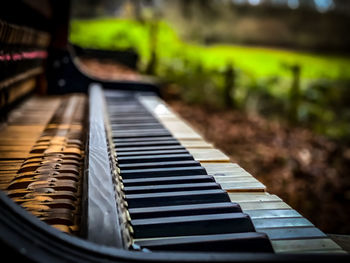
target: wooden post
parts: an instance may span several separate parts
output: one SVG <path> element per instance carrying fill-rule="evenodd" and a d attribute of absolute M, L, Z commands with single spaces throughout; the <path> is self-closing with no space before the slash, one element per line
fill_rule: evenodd
<path fill-rule="evenodd" d="M 300 65 L 294 65 L 290 67 L 290 68 L 292 72 L 292 76 L 293 80 L 292 79 L 292 84 L 289 95 L 289 119 L 292 123 L 296 123 L 298 120 L 298 113 L 300 101 L 300 81 L 301 69 Z"/>
<path fill-rule="evenodd" d="M 147 74 L 154 75 L 156 70 L 157 62 L 157 54 L 156 52 L 157 48 L 158 28 L 158 21 L 156 20 L 152 20 L 150 23 L 150 33 L 149 31 L 150 49 L 151 55 L 150 60 L 147 66 L 146 73 Z"/>
<path fill-rule="evenodd" d="M 234 96 L 235 90 L 235 73 L 234 68 L 231 62 L 229 63 L 228 63 L 225 71 L 224 74 L 225 81 L 223 94 L 224 96 L 225 106 L 231 108 L 236 107 L 235 98 L 235 94 Z"/>

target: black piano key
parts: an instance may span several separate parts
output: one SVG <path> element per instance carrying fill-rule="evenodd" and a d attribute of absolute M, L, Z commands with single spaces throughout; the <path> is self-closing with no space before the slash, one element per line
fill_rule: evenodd
<path fill-rule="evenodd" d="M 120 171 L 120 175 L 124 178 L 126 179 L 135 178 L 156 177 L 163 176 L 178 176 L 199 175 L 205 175 L 206 171 L 203 167 L 199 166 L 191 166 L 190 167 L 186 167 L 164 168 L 154 168 L 142 169 L 122 170 Z"/>
<path fill-rule="evenodd" d="M 144 110 L 144 108 L 143 107 L 139 105 L 136 105 L 131 108 L 122 108 L 112 107 L 108 106 L 107 108 L 112 114 L 110 115 L 115 116 L 124 116 L 122 115 L 130 116 L 140 114 L 144 115 L 148 115 L 152 116 L 149 111 Z"/>
<path fill-rule="evenodd" d="M 131 109 L 138 110 L 139 110 L 141 105 L 134 97 L 129 97 L 128 99 L 124 101 L 125 102 L 127 101 L 127 103 L 123 103 L 124 102 L 120 100 L 109 100 L 109 102 L 116 102 L 118 103 L 108 105 L 108 109 L 113 109 L 114 111 L 120 109 L 118 110 L 122 110 L 124 109 L 128 111 L 133 110 Z"/>
<path fill-rule="evenodd" d="M 135 117 L 136 120 L 123 120 L 121 117 L 121 119 L 117 118 L 110 119 L 110 123 L 113 124 L 130 124 L 139 123 L 137 124 L 148 123 L 153 122 L 153 120 L 149 118 L 147 118 L 139 119 L 140 118 Z M 138 119 L 140 120 L 138 120 L 136 119 Z"/>
<path fill-rule="evenodd" d="M 191 205 L 169 206 L 158 207 L 136 208 L 132 208 L 128 210 L 132 219 L 156 218 L 163 217 L 183 216 L 192 215 L 217 214 L 229 213 L 242 212 L 241 207 L 237 203 L 226 202 L 222 203 L 208 203 Z"/>
<path fill-rule="evenodd" d="M 123 108 L 125 109 L 117 108 L 113 108 L 109 107 L 107 108 L 111 111 L 109 112 L 114 112 L 110 115 L 115 116 L 132 116 L 141 115 L 152 116 L 151 114 L 143 109 L 139 105 L 139 108 Z M 136 105 L 135 107 L 137 107 Z"/>
<path fill-rule="evenodd" d="M 174 150 L 170 149 L 170 150 L 148 151 L 138 151 L 132 152 L 134 151 L 128 152 L 119 152 L 118 150 L 117 154 L 118 158 L 121 157 L 125 157 L 132 156 L 130 157 L 136 156 L 145 155 L 145 156 L 169 154 L 186 154 L 190 153 L 188 151 L 184 149 L 178 150 Z"/>
<path fill-rule="evenodd" d="M 226 202 L 230 202 L 229 197 L 225 191 L 221 189 L 216 189 L 214 190 L 186 191 L 165 193 L 139 194 L 134 194 L 126 195 L 126 200 L 128 204 L 129 208 L 151 207 L 164 206 L 170 206 L 192 204 L 215 203 Z"/>
<path fill-rule="evenodd" d="M 148 114 L 143 114 L 141 113 L 133 115 L 129 114 L 123 114 L 119 113 L 111 116 L 111 120 L 110 120 L 112 124 L 115 123 L 116 120 L 130 121 L 130 123 L 134 123 L 135 123 L 135 120 L 151 122 L 153 122 L 157 121 L 152 115 Z M 133 122 L 131 122 L 133 117 L 135 119 Z M 131 119 L 128 118 L 131 117 Z"/>
<path fill-rule="evenodd" d="M 152 116 L 152 114 L 144 109 L 141 105 L 134 105 L 133 108 L 125 108 L 107 107 L 111 113 L 112 116 L 123 116 L 121 115 L 129 116 L 133 116 L 130 114 L 139 114 L 148 115 Z"/>
<path fill-rule="evenodd" d="M 119 149 L 122 147 L 136 147 L 140 148 L 141 151 L 142 149 L 142 147 L 157 146 L 176 145 L 180 146 L 180 144 L 177 140 L 173 139 L 174 140 L 160 141 L 153 141 L 135 142 L 116 142 L 114 141 L 115 144 L 117 149 Z"/>
<path fill-rule="evenodd" d="M 111 123 L 111 128 L 114 129 L 134 129 L 155 128 L 155 127 L 159 129 L 160 128 L 164 128 L 164 126 L 158 122 L 149 122 L 147 123 L 135 123 L 123 124 L 119 124 Z"/>
<path fill-rule="evenodd" d="M 137 117 L 135 114 L 134 118 L 129 119 L 128 116 L 115 116 L 111 118 L 110 119 L 110 124 L 113 125 L 131 125 L 129 126 L 138 125 L 145 125 L 147 128 L 147 124 L 151 124 L 162 125 L 159 121 L 152 116 L 146 115 L 142 116 L 138 115 Z M 131 116 L 130 114 L 129 118 Z"/>
<path fill-rule="evenodd" d="M 116 102 L 118 103 L 110 104 L 108 106 L 109 109 L 118 110 L 122 110 L 124 109 L 129 111 L 130 110 L 140 110 L 140 108 L 142 108 L 140 103 L 138 102 L 136 98 L 132 97 L 128 97 L 126 100 L 124 97 L 124 100 L 111 100 L 111 102 Z"/>
<path fill-rule="evenodd" d="M 165 131 L 152 131 L 144 132 L 140 131 L 136 132 L 131 132 L 127 131 L 123 132 L 118 132 L 112 131 L 112 137 L 115 138 L 129 138 L 146 137 L 144 136 L 150 137 L 169 136 L 171 135 L 171 133 L 167 131 L 163 130 Z"/>
<path fill-rule="evenodd" d="M 139 105 L 136 105 L 132 107 L 134 108 L 115 108 L 107 107 L 109 111 L 110 113 L 111 111 L 111 116 L 133 116 L 130 114 L 139 114 L 148 115 L 153 117 L 153 116 L 150 112 L 146 111 L 143 107 Z"/>
<path fill-rule="evenodd" d="M 256 231 L 248 215 L 241 213 L 225 213 L 223 214 L 195 215 L 191 216 L 166 217 L 162 218 L 142 219 L 131 220 L 131 224 L 134 232 L 132 237 L 136 238 L 168 237 L 177 236 L 202 235 L 219 234 L 229 233 L 252 232 Z"/>
<path fill-rule="evenodd" d="M 170 167 L 168 168 L 182 167 L 186 167 L 190 166 L 191 167 L 196 166 L 200 166 L 200 162 L 193 160 L 187 160 L 185 161 L 164 161 L 154 162 L 134 163 L 118 164 L 119 168 L 124 171 L 127 170 L 141 169 L 154 168 L 163 168 Z"/>
<path fill-rule="evenodd" d="M 152 128 L 148 127 L 150 128 L 136 129 L 131 129 L 133 128 L 127 129 L 121 129 L 113 130 L 113 133 L 139 133 L 141 134 L 146 133 L 144 134 L 155 132 L 153 133 L 162 132 L 170 132 L 164 128 Z"/>
<path fill-rule="evenodd" d="M 150 113 L 140 107 L 141 109 L 136 110 L 130 109 L 125 109 L 125 110 L 114 108 L 115 109 L 109 108 L 109 112 L 111 112 L 111 114 L 109 114 L 113 117 L 117 116 L 122 117 L 124 116 L 127 117 L 133 116 L 140 115 L 152 116 L 154 118 Z"/>
<path fill-rule="evenodd" d="M 122 103 L 119 101 L 115 104 L 109 104 L 107 107 L 108 109 L 113 110 L 114 114 L 118 114 L 123 111 L 127 113 L 130 112 L 135 112 L 148 113 L 147 111 L 143 110 L 143 109 L 142 105 L 137 102 L 138 101 L 133 98 L 129 100 L 127 105 Z"/>
<path fill-rule="evenodd" d="M 178 251 L 201 251 L 206 252 L 210 251 L 221 252 L 252 252 L 256 253 L 263 252 L 274 252 L 271 243 L 264 233 L 248 232 L 246 233 L 236 233 L 212 235 L 203 235 L 166 238 L 135 240 L 135 243 L 143 248 L 147 248 L 151 250 Z"/>
<path fill-rule="evenodd" d="M 107 107 L 108 109 L 113 110 L 114 113 L 117 113 L 123 111 L 129 112 L 138 111 L 143 108 L 141 104 L 139 104 L 135 98 L 131 98 L 127 100 L 128 104 L 124 104 L 120 101 L 111 101 L 115 103 L 111 104 L 110 103 Z M 145 112 L 147 111 L 142 111 Z"/>
<path fill-rule="evenodd" d="M 159 131 L 164 130 L 164 127 L 160 125 L 156 125 L 145 127 L 133 127 L 135 126 L 129 127 L 120 127 L 117 125 L 111 125 L 112 131 L 119 133 L 128 132 L 134 133 L 137 132 L 142 131 L 146 132 Z"/>
<path fill-rule="evenodd" d="M 137 163 L 154 162 L 175 161 L 179 161 L 194 160 L 192 155 L 190 154 L 167 154 L 163 155 L 150 155 L 130 156 L 124 157 L 118 156 L 118 163 L 120 164 Z"/>
<path fill-rule="evenodd" d="M 171 146 L 158 146 L 146 147 L 142 147 L 142 151 L 150 151 L 150 152 L 154 151 L 158 151 L 163 150 L 161 151 L 174 150 L 186 150 L 187 152 L 186 148 L 180 145 L 175 145 Z M 141 149 L 138 147 L 122 147 L 124 148 L 120 148 L 116 149 L 117 153 L 126 152 L 140 151 Z"/>
<path fill-rule="evenodd" d="M 138 138 L 124 139 L 114 139 L 113 141 L 117 143 L 122 142 L 136 142 L 141 141 L 139 142 L 150 141 L 165 141 L 174 139 L 174 137 L 170 136 L 166 137 L 142 137 Z"/>
<path fill-rule="evenodd" d="M 150 112 L 146 110 L 141 106 L 136 106 L 135 104 L 134 108 L 108 108 L 111 113 L 112 116 L 124 116 L 129 117 L 127 116 L 145 115 L 152 116 L 154 119 L 154 117 Z"/>
<path fill-rule="evenodd" d="M 211 183 L 203 183 L 181 184 L 175 184 L 159 185 L 137 186 L 132 186 L 124 187 L 124 192 L 127 194 L 136 194 L 153 193 L 168 192 L 185 191 L 204 190 L 217 189 L 221 189 L 220 185 L 214 182 L 209 182 Z"/>
<path fill-rule="evenodd" d="M 111 123 L 136 123 L 134 122 L 141 123 L 146 123 L 154 121 L 154 117 L 150 116 L 144 117 L 145 116 L 141 117 L 123 117 L 117 116 L 113 117 L 113 116 L 109 118 L 109 119 Z"/>
<path fill-rule="evenodd" d="M 183 176 L 161 177 L 142 178 L 132 179 L 123 179 L 123 182 L 124 186 L 137 186 L 156 185 L 174 184 L 189 183 L 196 183 L 211 182 L 215 182 L 215 180 L 213 176 L 207 175 L 195 175 L 191 176 Z"/>

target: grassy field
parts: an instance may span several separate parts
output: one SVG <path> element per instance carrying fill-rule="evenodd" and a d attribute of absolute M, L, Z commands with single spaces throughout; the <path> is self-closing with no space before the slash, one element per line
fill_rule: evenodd
<path fill-rule="evenodd" d="M 289 72 L 284 65 L 299 64 L 302 68 L 302 77 L 306 79 L 317 79 L 324 78 L 329 79 L 350 78 L 350 58 L 345 58 L 339 57 L 274 49 L 229 45 L 202 46 L 194 43 L 186 43 L 180 40 L 175 32 L 169 25 L 164 22 L 159 22 L 158 26 L 157 45 L 157 51 L 162 63 L 167 64 L 173 63 L 177 64 L 181 67 L 179 60 L 186 60 L 192 63 L 201 63 L 204 68 L 213 69 L 223 69 L 228 62 L 233 62 L 234 65 L 244 71 L 256 77 L 277 76 L 284 77 L 289 77 Z M 147 23 L 141 23 L 137 21 L 105 18 L 90 20 L 74 20 L 71 25 L 70 38 L 71 42 L 85 47 L 106 49 L 110 50 L 117 49 L 135 48 L 141 56 L 142 65 L 146 64 L 150 56 L 150 42 L 149 38 L 150 25 Z"/>
<path fill-rule="evenodd" d="M 69 40 L 74 44 L 87 48 L 93 48 L 110 50 L 135 49 L 140 56 L 139 70 L 145 71 L 150 60 L 152 42 L 156 43 L 157 65 L 154 73 L 163 80 L 173 83 L 177 83 L 181 90 L 180 94 L 185 101 L 212 105 L 222 107 L 226 105 L 225 100 L 225 71 L 228 65 L 233 65 L 236 72 L 234 94 L 235 105 L 246 111 L 260 113 L 283 120 L 288 120 L 292 107 L 297 108 L 294 118 L 301 124 L 306 125 L 318 132 L 336 138 L 350 138 L 350 108 L 348 104 L 350 97 L 350 57 L 345 57 L 268 48 L 231 45 L 213 45 L 207 46 L 186 42 L 180 39 L 175 31 L 165 21 L 153 22 L 140 22 L 132 20 L 109 18 L 101 18 L 92 20 L 72 20 Z M 297 65 L 301 68 L 298 99 L 291 93 L 293 82 L 293 76 L 291 67 Z M 158 32 L 151 37 L 154 31 Z"/>

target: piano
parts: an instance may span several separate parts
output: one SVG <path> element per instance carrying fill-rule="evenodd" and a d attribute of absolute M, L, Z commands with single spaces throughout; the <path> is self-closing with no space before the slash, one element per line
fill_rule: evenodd
<path fill-rule="evenodd" d="M 158 88 L 155 84 L 139 81 L 104 81 L 83 73 L 67 41 L 70 1 L 41 1 L 14 0 L 2 5 L 0 13 L 0 106 L 1 114 L 0 137 L 0 238 L 2 257 L 37 262 L 230 262 L 348 261 L 349 257 L 344 250 L 310 222 L 277 196 L 269 193 L 263 184 L 217 149 L 168 107 L 160 97 Z"/>

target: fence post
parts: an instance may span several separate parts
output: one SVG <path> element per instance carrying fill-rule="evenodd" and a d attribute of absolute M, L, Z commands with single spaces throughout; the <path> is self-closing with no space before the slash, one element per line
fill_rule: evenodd
<path fill-rule="evenodd" d="M 156 20 L 151 20 L 150 25 L 149 37 L 150 43 L 149 41 L 151 55 L 150 60 L 147 66 L 146 70 L 146 74 L 154 75 L 155 73 L 156 68 L 157 64 L 157 59 L 158 61 L 156 50 L 157 50 L 158 30 L 158 21 Z"/>
<path fill-rule="evenodd" d="M 231 108 L 236 107 L 235 96 L 235 71 L 233 66 L 232 63 L 228 63 L 225 70 L 224 75 L 225 80 L 224 87 L 223 95 L 224 95 L 225 106 Z"/>
<path fill-rule="evenodd" d="M 293 80 L 292 79 L 292 84 L 289 95 L 289 119 L 292 123 L 296 123 L 298 120 L 298 113 L 300 101 L 300 84 L 301 66 L 296 64 L 290 67 L 290 68 L 292 72 L 292 76 Z"/>

